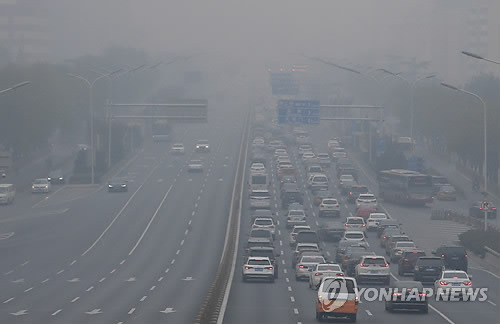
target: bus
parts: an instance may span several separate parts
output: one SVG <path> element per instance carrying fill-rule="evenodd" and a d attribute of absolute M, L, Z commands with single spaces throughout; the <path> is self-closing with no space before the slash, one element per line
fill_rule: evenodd
<path fill-rule="evenodd" d="M 411 205 L 424 205 L 432 201 L 433 190 L 432 177 L 428 175 L 422 174 L 414 171 L 398 169 L 391 170 L 384 170 L 379 172 L 377 178 L 379 189 L 379 196 L 386 201 Z"/>

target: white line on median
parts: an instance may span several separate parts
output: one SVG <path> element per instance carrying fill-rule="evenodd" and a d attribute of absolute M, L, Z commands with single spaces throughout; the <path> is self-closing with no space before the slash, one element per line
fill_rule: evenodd
<path fill-rule="evenodd" d="M 147 296 L 143 296 L 140 300 L 142 303 L 147 297 Z"/>
<path fill-rule="evenodd" d="M 62 311 L 62 309 L 60 309 L 56 310 L 53 314 L 52 312 L 51 316 L 55 316 L 56 315 Z"/>
<path fill-rule="evenodd" d="M 87 289 L 86 290 L 87 292 L 91 291 L 94 287 L 92 286 Z"/>
<path fill-rule="evenodd" d="M 299 313 L 298 309 L 296 308 L 294 308 L 294 314 L 298 315 Z"/>
<path fill-rule="evenodd" d="M 493 302 L 489 300 L 487 302 L 492 305 L 495 306 L 496 306 L 498 305 Z"/>
<path fill-rule="evenodd" d="M 295 302 L 295 298 L 292 296 L 290 296 L 290 298 L 291 302 Z"/>
<path fill-rule="evenodd" d="M 73 303 L 80 299 L 80 297 L 75 297 L 72 301 L 71 299 L 71 303 Z"/>
<path fill-rule="evenodd" d="M 366 312 L 369 316 L 373 316 L 373 314 L 369 311 L 371 310 L 365 310 Z"/>
<path fill-rule="evenodd" d="M 13 298 L 15 297 L 12 297 L 8 299 L 3 302 L 5 304 L 15 299 Z"/>
<path fill-rule="evenodd" d="M 136 308 L 134 308 L 130 309 L 131 310 L 127 313 L 130 315 L 133 314 Z"/>

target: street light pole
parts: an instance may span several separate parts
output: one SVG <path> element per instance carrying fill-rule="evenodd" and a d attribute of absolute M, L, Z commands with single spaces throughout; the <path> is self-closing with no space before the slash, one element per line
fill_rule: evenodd
<path fill-rule="evenodd" d="M 85 82 L 89 89 L 89 104 L 90 126 L 90 137 L 91 159 L 91 184 L 95 184 L 95 157 L 94 136 L 93 113 L 93 89 L 96 82 L 101 79 L 110 75 L 119 72 L 115 71 L 106 75 L 102 75 L 91 82 L 87 79 L 82 76 L 73 74 L 67 74 L 73 78 L 79 79 Z"/>
<path fill-rule="evenodd" d="M 487 114 L 486 105 L 483 99 L 478 95 L 474 93 L 456 87 L 446 83 L 441 83 L 441 85 L 450 89 L 467 94 L 474 97 L 480 101 L 482 105 L 483 111 L 483 145 L 484 145 L 483 149 L 484 151 L 483 164 L 484 192 L 487 192 L 488 188 L 488 180 L 487 171 L 488 167 L 487 158 Z"/>

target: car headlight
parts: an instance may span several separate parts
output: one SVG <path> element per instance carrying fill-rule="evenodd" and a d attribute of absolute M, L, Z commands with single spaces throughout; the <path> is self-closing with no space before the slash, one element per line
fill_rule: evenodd
<path fill-rule="evenodd" d="M 108 184 L 108 188 L 112 188 L 113 186 L 110 184 Z"/>
<path fill-rule="evenodd" d="M 49 177 L 46 179 L 49 181 L 51 181 L 51 178 Z"/>
<path fill-rule="evenodd" d="M 121 187 L 126 187 L 126 184 L 122 184 Z"/>
<path fill-rule="evenodd" d="M 63 177 L 59 177 L 59 180 L 63 181 L 61 180 L 65 179 Z"/>

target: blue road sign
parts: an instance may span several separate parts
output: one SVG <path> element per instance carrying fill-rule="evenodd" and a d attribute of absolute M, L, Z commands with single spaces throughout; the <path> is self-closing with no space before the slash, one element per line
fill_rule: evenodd
<path fill-rule="evenodd" d="M 320 102 L 317 100 L 279 100 L 278 105 L 278 120 L 280 124 L 303 124 L 318 125 L 320 122 Z"/>

